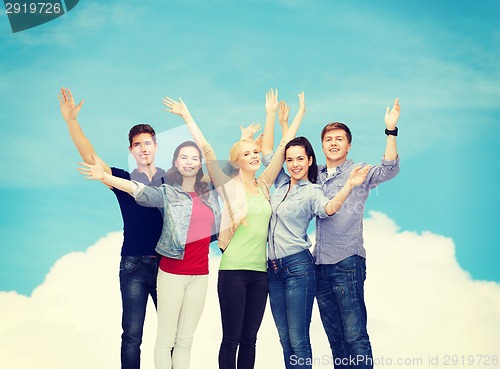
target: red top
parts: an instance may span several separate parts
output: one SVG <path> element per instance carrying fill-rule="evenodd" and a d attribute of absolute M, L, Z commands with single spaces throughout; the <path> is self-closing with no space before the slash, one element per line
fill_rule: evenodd
<path fill-rule="evenodd" d="M 193 202 L 191 217 L 186 242 L 184 258 L 180 260 L 166 257 L 162 257 L 160 263 L 160 269 L 165 272 L 173 274 L 184 275 L 205 275 L 209 273 L 208 264 L 208 259 L 210 239 L 214 222 L 214 216 L 212 210 L 199 198 L 195 192 L 189 192 Z"/>

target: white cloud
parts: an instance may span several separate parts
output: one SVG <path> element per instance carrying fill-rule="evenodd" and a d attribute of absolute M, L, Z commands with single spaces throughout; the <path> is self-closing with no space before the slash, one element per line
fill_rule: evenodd
<path fill-rule="evenodd" d="M 399 230 L 396 224 L 384 214 L 373 212 L 365 222 L 365 241 L 368 254 L 368 276 L 366 286 L 366 295 L 369 317 L 369 330 L 378 367 L 405 367 L 434 368 L 444 366 L 445 355 L 458 355 L 456 367 L 468 367 L 469 355 L 500 355 L 498 350 L 500 318 L 500 285 L 492 282 L 475 281 L 457 265 L 452 239 L 426 232 L 419 234 Z M 0 328 L 0 367 L 6 369 L 34 367 L 42 369 L 119 368 L 120 322 L 121 311 L 118 280 L 119 250 L 122 238 L 120 233 L 111 233 L 83 253 L 71 253 L 60 259 L 53 267 L 42 284 L 28 298 L 12 292 L 0 292 L 0 313 L 2 317 Z M 212 255 L 209 293 L 204 313 L 198 328 L 193 349 L 192 368 L 217 368 L 217 356 L 221 333 L 216 287 L 218 257 Z M 259 334 L 256 368 L 283 368 L 281 350 L 271 314 L 268 308 Z M 311 329 L 313 352 L 319 363 L 314 368 L 329 368 L 329 349 L 317 311 L 315 309 Z M 143 368 L 152 368 L 156 321 L 154 309 L 150 308 L 147 318 L 143 346 Z M 420 359 L 421 363 L 397 365 L 397 359 Z M 429 359 L 439 355 L 439 365 L 429 364 Z M 498 362 L 495 366 L 491 360 L 489 367 L 499 367 Z M 474 356 L 476 367 L 480 356 Z"/>

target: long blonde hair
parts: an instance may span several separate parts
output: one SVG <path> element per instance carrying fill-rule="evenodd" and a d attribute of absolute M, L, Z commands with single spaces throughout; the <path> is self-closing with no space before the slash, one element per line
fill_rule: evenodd
<path fill-rule="evenodd" d="M 247 225 L 246 221 L 246 217 L 248 209 L 247 202 L 247 195 L 242 172 L 237 162 L 241 148 L 244 143 L 248 143 L 255 144 L 255 141 L 250 139 L 244 139 L 237 142 L 231 147 L 229 155 L 229 164 L 231 167 L 232 172 L 231 174 L 232 178 L 229 182 L 230 186 L 230 205 L 228 201 L 225 201 L 224 208 L 227 212 L 232 225 L 233 231 L 235 231 L 240 224 Z"/>

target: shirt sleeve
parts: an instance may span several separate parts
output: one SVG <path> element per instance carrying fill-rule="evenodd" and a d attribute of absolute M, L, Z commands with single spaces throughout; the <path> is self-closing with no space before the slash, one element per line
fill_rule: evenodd
<path fill-rule="evenodd" d="M 271 162 L 274 155 L 274 152 L 272 152 L 268 154 L 262 156 L 262 162 L 266 168 L 268 166 Z"/>
<path fill-rule="evenodd" d="M 370 168 L 367 179 L 364 181 L 370 186 L 368 187 L 373 188 L 380 184 L 393 178 L 398 174 L 400 170 L 399 165 L 399 155 L 396 159 L 392 160 L 386 160 L 382 158 L 381 164 Z"/>
<path fill-rule="evenodd" d="M 324 194 L 322 190 L 319 186 L 314 186 L 312 192 L 311 201 L 310 201 L 312 213 L 322 219 L 329 217 L 328 213 L 326 211 L 326 206 L 329 200 Z"/>
<path fill-rule="evenodd" d="M 282 139 L 275 152 L 269 164 L 265 169 L 260 175 L 258 179 L 262 181 L 269 187 L 274 183 L 283 166 L 284 162 L 284 157 L 286 141 L 285 139 Z"/>
<path fill-rule="evenodd" d="M 159 187 L 147 186 L 139 182 L 131 181 L 136 184 L 136 188 L 132 195 L 138 204 L 145 206 L 163 208 L 166 195 L 164 189 L 165 184 Z"/>

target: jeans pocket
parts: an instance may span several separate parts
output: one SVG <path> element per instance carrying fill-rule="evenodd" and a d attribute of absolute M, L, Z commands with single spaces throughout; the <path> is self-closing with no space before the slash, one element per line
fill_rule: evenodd
<path fill-rule="evenodd" d="M 133 257 L 123 257 L 121 261 L 120 262 L 120 273 L 131 273 L 138 269 L 140 264 L 140 258 L 131 256 Z"/>
<path fill-rule="evenodd" d="M 356 262 L 358 257 L 357 255 L 353 255 L 335 264 L 334 263 L 335 268 L 342 272 L 353 273 L 355 272 L 356 268 Z"/>
<path fill-rule="evenodd" d="M 286 272 L 290 275 L 295 276 L 305 276 L 312 271 L 313 271 L 313 264 L 309 261 L 301 261 L 296 263 L 288 265 L 284 268 Z"/>

